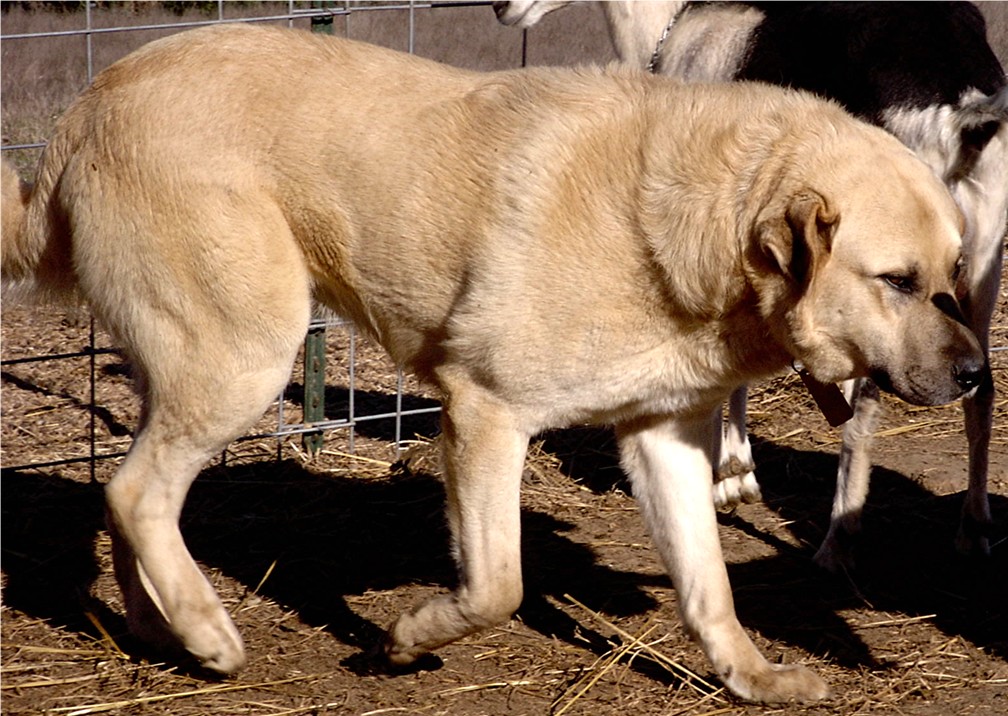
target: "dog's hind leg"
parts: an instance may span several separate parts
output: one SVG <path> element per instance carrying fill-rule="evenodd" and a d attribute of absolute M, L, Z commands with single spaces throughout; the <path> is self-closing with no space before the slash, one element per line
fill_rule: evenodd
<path fill-rule="evenodd" d="M 729 399 L 727 416 L 721 441 L 720 462 L 713 491 L 715 508 L 730 507 L 743 503 L 754 503 L 762 500 L 762 494 L 754 473 L 755 465 L 747 430 L 747 387 L 743 386 L 735 390 Z"/>
<path fill-rule="evenodd" d="M 402 615 L 391 629 L 384 649 L 391 664 L 405 666 L 431 650 L 478 630 L 507 620 L 521 604 L 523 594 L 520 540 L 520 488 L 522 469 L 529 436 L 521 430 L 509 408 L 466 379 L 441 377 L 446 399 L 442 416 L 443 465 L 449 525 L 451 529 L 454 555 L 459 567 L 459 584 L 453 593 L 434 597 Z"/>
<path fill-rule="evenodd" d="M 171 651 L 181 645 L 209 669 L 231 674 L 244 664 L 242 641 L 211 587 L 188 553 L 177 523 L 188 488 L 209 455 L 206 449 L 194 450 L 177 442 L 159 426 L 160 418 L 156 417 L 136 439 L 125 462 L 106 489 L 107 520 L 112 540 L 115 571 L 125 601 L 128 623 L 134 635 L 161 650 Z"/>
<path fill-rule="evenodd" d="M 844 426 L 831 519 L 827 534 L 814 557 L 815 562 L 828 571 L 837 572 L 853 566 L 852 539 L 861 529 L 861 517 L 869 489 L 870 473 L 872 468 L 870 450 L 880 411 L 880 396 L 877 386 L 867 378 L 844 382 L 845 397 L 852 405 L 854 415 Z"/>
<path fill-rule="evenodd" d="M 245 664 L 241 639 L 215 593 L 187 551 L 178 522 L 187 491 L 204 464 L 252 424 L 279 393 L 287 379 L 296 350 L 295 336 L 303 335 L 307 314 L 307 300 L 305 318 L 284 329 L 291 335 L 270 365 L 256 365 L 252 355 L 212 344 L 213 336 L 205 336 L 209 343 L 191 346 L 188 356 L 172 368 L 158 367 L 157 377 L 147 376 L 145 417 L 126 459 L 106 489 L 108 523 L 113 540 L 116 575 L 123 591 L 130 628 L 140 638 L 164 648 L 178 642 L 205 667 L 223 673 L 232 673 Z M 264 350 L 260 343 L 254 352 Z"/>
<path fill-rule="evenodd" d="M 139 637 L 163 646 L 180 644 L 206 667 L 226 674 L 244 665 L 243 644 L 228 614 L 186 548 L 178 523 L 187 491 L 204 464 L 250 426 L 277 396 L 288 378 L 310 316 L 309 281 L 299 252 L 280 214 L 252 201 L 231 212 L 197 210 L 198 196 L 190 202 L 190 213 L 171 215 L 172 226 L 156 225 L 140 240 L 131 235 L 107 236 L 102 242 L 86 237 L 85 287 L 90 300 L 130 356 L 141 379 L 142 417 L 128 456 L 106 488 L 107 517 L 113 545 L 116 576 L 123 590 L 130 627 Z M 170 243 L 173 253 L 156 252 Z M 119 252 L 114 261 L 104 251 Z"/>
<path fill-rule="evenodd" d="M 720 544 L 715 509 L 710 499 L 713 455 L 709 417 L 692 420 L 643 421 L 619 427 L 621 461 L 628 474 L 646 524 L 676 588 L 685 629 L 697 639 L 721 679 L 732 692 L 745 699 L 766 702 L 819 699 L 827 695 L 827 685 L 811 671 L 798 665 L 772 665 L 761 655 L 738 623 Z"/>

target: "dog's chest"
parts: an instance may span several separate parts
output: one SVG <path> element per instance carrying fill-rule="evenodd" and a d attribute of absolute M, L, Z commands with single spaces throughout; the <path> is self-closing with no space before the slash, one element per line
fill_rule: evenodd
<path fill-rule="evenodd" d="M 701 355 L 696 352 L 696 342 L 685 338 L 637 352 L 631 351 L 605 356 L 593 352 L 577 361 L 554 362 L 548 370 L 532 365 L 521 381 L 504 387 L 504 393 L 521 394 L 534 430 L 538 430 L 578 423 L 611 424 L 648 416 L 689 416 L 712 411 L 735 387 L 733 379 L 723 370 L 723 357 L 716 355 Z"/>

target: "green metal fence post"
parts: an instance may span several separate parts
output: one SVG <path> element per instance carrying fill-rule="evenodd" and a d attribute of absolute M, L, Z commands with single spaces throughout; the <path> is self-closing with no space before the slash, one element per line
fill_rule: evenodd
<path fill-rule="evenodd" d="M 303 418 L 305 423 L 319 422 L 325 419 L 325 375 L 326 353 L 326 327 L 314 327 L 309 330 L 305 340 L 304 351 L 304 389 Z M 315 456 L 321 451 L 323 444 L 323 433 L 303 433 L 302 440 L 303 449 L 310 455 Z M 311 31 L 333 35 L 333 15 L 311 17 Z M 331 7 L 333 2 L 312 2 L 312 7 Z"/>
<path fill-rule="evenodd" d="M 325 419 L 325 374 L 326 352 L 326 329 L 322 327 L 312 327 L 307 333 L 304 349 L 304 393 L 303 414 L 305 423 L 319 422 Z M 309 455 L 316 455 L 322 449 L 323 437 L 321 432 L 305 433 L 302 438 L 302 446 Z"/>

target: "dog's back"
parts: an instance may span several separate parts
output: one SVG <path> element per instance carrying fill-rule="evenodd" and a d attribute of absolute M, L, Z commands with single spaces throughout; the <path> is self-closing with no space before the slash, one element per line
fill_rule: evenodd
<path fill-rule="evenodd" d="M 917 108 L 932 105 L 958 105 L 964 92 L 971 88 L 989 96 L 1005 85 L 1003 70 L 986 40 L 984 19 L 978 8 L 967 2 L 899 3 L 852 3 L 838 2 L 792 3 L 754 2 L 764 16 L 754 32 L 734 79 L 761 81 L 804 89 L 838 100 L 853 114 L 882 125 L 884 110 L 896 107 Z"/>
<path fill-rule="evenodd" d="M 806 122 L 848 121 L 836 107 L 795 94 L 690 87 L 633 72 L 541 70 L 477 74 L 355 42 L 267 28 L 224 26 L 201 29 L 154 42 L 103 72 L 58 122 L 22 222 L 12 210 L 4 215 L 4 279 L 35 277 L 74 288 L 79 281 L 97 314 L 113 327 L 130 324 L 130 317 L 113 318 L 121 302 L 113 287 L 135 284 L 152 254 L 168 257 L 177 268 L 173 283 L 198 283 L 198 276 L 229 271 L 220 258 L 262 252 L 264 265 L 282 266 L 271 253 L 283 246 L 299 255 L 317 297 L 377 335 L 403 365 L 426 348 L 421 337 L 439 329 L 484 249 L 474 243 L 483 235 L 506 232 L 511 242 L 534 230 L 514 224 L 516 215 L 554 215 L 558 221 L 580 221 L 565 198 L 552 210 L 509 211 L 505 225 L 493 226 L 496 198 L 504 194 L 516 206 L 554 201 L 568 161 L 599 166 L 598 175 L 637 170 L 640 153 L 632 143 L 655 132 L 637 133 L 641 121 L 656 129 L 691 123 L 695 132 L 745 138 L 747 152 Z M 233 216 L 277 227 L 271 245 L 256 247 L 229 222 Z M 722 186 L 717 162 L 695 161 L 685 187 Z M 425 281 L 406 292 L 378 277 L 394 275 L 405 262 L 418 267 Z M 758 130 L 746 132 L 739 119 L 766 102 L 781 106 L 772 128 L 761 114 Z M 597 192 L 592 202 L 630 201 L 612 192 L 635 184 L 624 177 Z M 11 172 L 4 171 L 5 208 L 24 192 Z M 660 131 L 667 141 L 696 142 L 681 131 Z M 214 226 L 190 226 L 187 216 L 216 217 Z M 733 107 L 727 117 L 704 106 Z M 425 242 L 400 241 L 410 235 L 424 235 Z M 371 296 L 363 302 L 351 284 Z M 711 241 L 709 251 L 721 255 L 719 244 Z"/>

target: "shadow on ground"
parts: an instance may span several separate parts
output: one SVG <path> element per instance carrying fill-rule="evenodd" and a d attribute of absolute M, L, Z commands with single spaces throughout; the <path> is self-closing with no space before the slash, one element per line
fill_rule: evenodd
<path fill-rule="evenodd" d="M 932 620 L 944 633 L 960 636 L 1004 658 L 1008 658 L 1005 613 L 1008 571 L 1003 548 L 983 562 L 962 559 L 950 547 L 960 504 L 959 496 L 936 497 L 900 474 L 880 468 L 875 471 L 858 569 L 852 580 L 825 576 L 810 561 L 828 520 L 836 456 L 757 444 L 757 458 L 766 500 L 806 548 L 794 548 L 737 515 L 723 515 L 721 521 L 777 548 L 775 556 L 732 565 L 729 570 L 741 623 L 772 640 L 791 643 L 846 665 L 876 665 L 867 647 L 839 615 L 839 610 L 865 605 L 899 615 L 935 615 Z M 229 574 L 251 590 L 275 566 L 259 593 L 294 611 L 307 625 L 324 626 L 339 640 L 365 651 L 380 639 L 382 628 L 352 610 L 348 596 L 420 583 L 450 589 L 455 579 L 443 513 L 444 492 L 436 477 L 405 472 L 386 478 L 357 478 L 315 474 L 292 461 L 208 468 L 194 484 L 181 522 L 194 557 Z M 36 473 L 2 472 L 2 568 L 6 578 L 4 597 L 7 606 L 72 630 L 95 634 L 86 612 L 96 613 L 103 624 L 123 629 L 123 619 L 87 595 L 97 572 L 93 543 L 102 526 L 101 487 Z M 645 588 L 666 578 L 601 565 L 591 549 L 567 537 L 574 525 L 529 508 L 523 514 L 526 599 L 520 614 L 526 625 L 542 633 L 585 646 L 584 629 L 551 603 L 566 593 L 594 595 L 587 605 L 620 616 L 644 614 L 657 608 Z M 546 437 L 546 446 L 575 445 L 577 450 L 562 456 L 563 466 L 573 478 L 601 491 L 624 487 L 606 431 L 566 431 Z M 589 648 L 600 653 L 610 648 L 601 634 L 588 634 Z M 993 497 L 995 516 L 1008 512 L 1008 499 Z"/>

